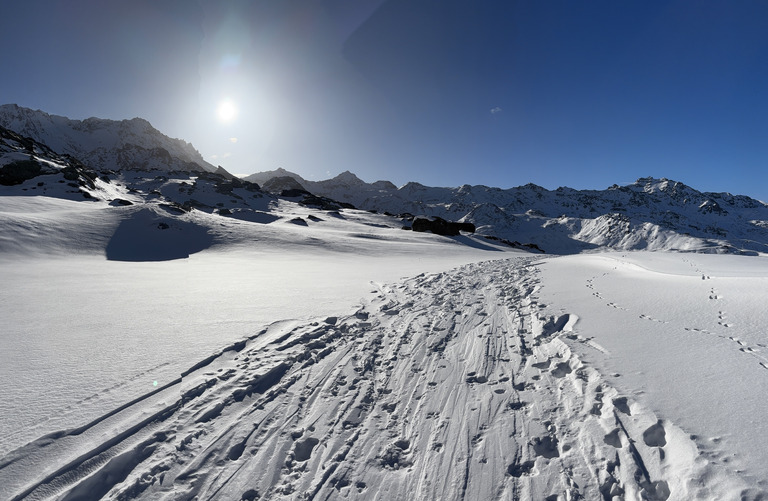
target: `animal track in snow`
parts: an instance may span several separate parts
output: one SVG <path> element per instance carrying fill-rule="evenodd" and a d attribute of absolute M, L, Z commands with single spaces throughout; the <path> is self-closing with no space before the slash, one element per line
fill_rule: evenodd
<path fill-rule="evenodd" d="M 670 322 L 651 317 L 645 314 L 641 314 L 640 313 L 639 318 L 651 321 L 665 324 Z"/>
<path fill-rule="evenodd" d="M 615 302 L 611 301 L 606 303 L 606 306 L 623 311 L 627 312 L 631 311 L 627 308 L 622 306 Z M 594 290 L 594 281 L 597 277 L 592 278 L 587 280 L 586 287 L 590 289 Z M 605 300 L 605 297 L 600 292 L 595 290 L 592 294 L 597 299 Z M 609 274 L 604 272 L 603 276 L 607 276 Z"/>
<path fill-rule="evenodd" d="M 739 338 L 734 336 L 730 336 L 697 328 L 685 327 L 684 330 L 708 335 L 714 336 L 733 343 L 736 345 L 739 352 L 757 359 L 760 365 L 765 367 L 765 364 L 768 363 L 768 358 L 760 353 L 767 347 L 759 343 L 754 346 L 747 345 L 744 341 Z M 717 324 L 727 327 L 731 325 L 719 322 Z M 723 312 L 719 312 L 719 318 L 722 318 Z"/>

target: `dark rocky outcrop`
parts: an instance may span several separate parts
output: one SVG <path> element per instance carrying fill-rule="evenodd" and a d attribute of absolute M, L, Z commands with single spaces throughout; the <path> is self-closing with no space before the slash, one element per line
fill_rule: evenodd
<path fill-rule="evenodd" d="M 461 231 L 475 233 L 475 225 L 471 223 L 450 222 L 438 217 L 422 217 L 414 217 L 412 224 L 412 230 L 419 232 L 431 231 L 432 233 L 445 236 L 459 236 Z"/>
<path fill-rule="evenodd" d="M 33 160 L 21 160 L 12 162 L 0 167 L 0 185 L 10 186 L 20 184 L 41 174 L 42 169 L 41 164 Z"/>
<path fill-rule="evenodd" d="M 526 250 L 542 253 L 546 252 L 537 245 L 533 243 L 521 243 L 517 241 L 510 241 L 510 240 L 490 235 L 483 235 L 484 238 L 491 241 L 498 242 L 511 247 Z"/>
<path fill-rule="evenodd" d="M 351 204 L 340 202 L 324 197 L 319 197 L 312 194 L 306 194 L 303 199 L 298 202 L 300 204 L 309 207 L 329 211 L 336 211 L 344 208 L 349 209 L 355 209 L 355 207 Z"/>

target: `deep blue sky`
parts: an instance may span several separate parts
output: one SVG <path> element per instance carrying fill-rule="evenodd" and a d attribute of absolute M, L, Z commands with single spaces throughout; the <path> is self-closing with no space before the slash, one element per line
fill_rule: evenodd
<path fill-rule="evenodd" d="M 75 118 L 146 118 L 165 134 L 191 141 L 208 160 L 238 174 L 284 167 L 316 181 L 350 169 L 368 182 L 386 178 L 399 185 L 412 180 L 431 185 L 483 184 L 507 188 L 531 182 L 547 187 L 602 188 L 650 175 L 682 181 L 698 189 L 746 194 L 768 201 L 768 3 L 762 0 L 606 1 L 341 0 L 177 1 L 30 0 L 3 4 L 0 100 Z M 238 117 L 224 124 L 216 109 L 226 98 L 237 106 Z"/>

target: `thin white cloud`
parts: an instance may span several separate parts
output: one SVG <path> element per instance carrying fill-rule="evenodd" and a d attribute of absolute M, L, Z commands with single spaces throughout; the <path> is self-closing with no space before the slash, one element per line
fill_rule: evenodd
<path fill-rule="evenodd" d="M 231 143 L 236 143 L 238 142 L 238 138 L 237 137 L 233 137 L 229 138 L 229 140 Z"/>
<path fill-rule="evenodd" d="M 492 108 L 490 111 L 491 114 L 495 114 L 499 113 L 503 111 L 502 108 L 501 108 L 497 106 L 497 107 Z"/>

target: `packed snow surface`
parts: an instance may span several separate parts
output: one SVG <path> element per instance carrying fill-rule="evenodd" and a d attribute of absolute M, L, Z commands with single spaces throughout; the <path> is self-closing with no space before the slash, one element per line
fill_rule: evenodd
<path fill-rule="evenodd" d="M 8 454 L 0 464 L 1 497 L 30 499 L 94 497 L 164 499 L 348 498 L 381 499 L 702 499 L 758 499 L 765 490 L 766 442 L 764 391 L 768 377 L 764 312 L 757 302 L 768 276 L 765 258 L 674 254 L 631 253 L 546 258 L 518 255 L 373 285 L 353 310 L 337 315 L 262 324 L 247 338 L 231 344 L 121 406 L 64 431 L 48 435 Z M 138 379 L 152 379 L 151 371 Z"/>
<path fill-rule="evenodd" d="M 287 203 L 268 214 L 275 222 L 268 225 L 196 212 L 180 222 L 141 206 L 117 207 L 43 197 L 0 197 L 0 277 L 0 314 L 4 320 L 0 358 L 0 377 L 7 382 L 0 404 L 1 423 L 0 455 L 44 434 L 76 426 L 177 377 L 193 362 L 257 332 L 263 325 L 282 320 L 306 320 L 321 315 L 340 314 L 355 306 L 373 281 L 388 282 L 423 272 L 432 272 L 483 259 L 502 251 L 464 237 L 451 239 L 407 232 L 384 225 L 381 217 L 358 211 L 318 218 L 315 211 Z M 151 260 L 167 251 L 178 257 L 192 245 L 199 246 L 202 238 L 210 246 L 208 233 L 217 233 L 235 244 L 215 246 L 184 259 Z M 124 239 L 121 249 L 126 260 L 105 259 L 116 239 Z M 303 215 L 313 226 L 295 225 L 290 219 Z M 171 226 L 165 230 L 157 230 L 158 223 Z"/>

